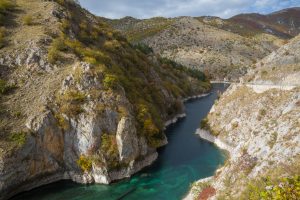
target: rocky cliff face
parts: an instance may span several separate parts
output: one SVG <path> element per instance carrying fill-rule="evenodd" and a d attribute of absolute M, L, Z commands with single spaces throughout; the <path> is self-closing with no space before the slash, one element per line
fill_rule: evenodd
<path fill-rule="evenodd" d="M 9 8 L 5 14 L 7 24 L 0 24 L 5 31 L 5 44 L 0 50 L 0 95 L 1 101 L 0 120 L 0 199 L 6 199 L 19 192 L 62 179 L 69 179 L 82 183 L 106 183 L 127 177 L 153 162 L 157 156 L 156 148 L 166 144 L 167 140 L 163 132 L 164 122 L 184 112 L 182 100 L 186 97 L 206 92 L 210 85 L 203 80 L 192 78 L 179 68 L 175 68 L 152 55 L 146 55 L 135 49 L 121 36 L 100 19 L 81 9 L 79 5 L 71 1 L 16 0 L 16 6 Z"/>
<path fill-rule="evenodd" d="M 300 114 L 299 62 L 297 58 L 299 55 L 298 51 L 299 37 L 297 37 L 289 43 L 259 62 L 267 64 L 258 64 L 255 72 L 251 72 L 245 77 L 244 81 L 250 76 L 255 76 L 251 83 L 236 84 L 232 85 L 221 97 L 212 108 L 207 118 L 202 123 L 202 129 L 197 132 L 201 137 L 215 143 L 221 148 L 225 149 L 230 152 L 230 157 L 223 167 L 218 170 L 215 175 L 208 180 L 201 181 L 195 184 L 193 190 L 196 199 L 202 193 L 205 188 L 212 187 L 217 190 L 215 195 L 209 199 L 291 199 L 299 197 L 299 192 L 294 191 L 299 183 L 299 177 L 300 133 Z M 289 55 L 284 54 L 285 51 L 294 52 Z M 281 73 L 272 73 L 272 69 L 277 72 Z M 263 71 L 267 70 L 267 74 Z"/>

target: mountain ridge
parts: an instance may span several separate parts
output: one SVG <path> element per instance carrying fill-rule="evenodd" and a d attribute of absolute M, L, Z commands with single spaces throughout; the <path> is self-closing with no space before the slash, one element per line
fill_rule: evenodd
<path fill-rule="evenodd" d="M 207 74 L 216 80 L 221 80 L 226 79 L 235 81 L 245 74 L 248 68 L 257 61 L 261 59 L 271 52 L 275 50 L 283 44 L 289 39 L 300 33 L 300 11 L 297 9 L 289 8 L 281 12 L 270 15 L 254 14 L 243 14 L 234 16 L 228 19 L 222 19 L 218 17 L 209 16 L 199 17 L 181 17 L 169 18 L 159 17 L 146 19 L 124 18 L 117 20 L 104 19 L 110 24 L 121 32 L 132 44 L 143 43 L 154 49 L 155 53 L 191 68 L 195 68 Z M 213 42 L 206 41 L 212 31 L 215 39 L 220 46 L 219 52 L 213 52 L 209 47 L 214 46 Z M 224 34 L 231 35 L 222 42 L 219 38 L 224 38 Z M 235 41 L 240 41 L 237 45 Z M 198 24 L 195 20 L 199 21 Z M 204 32 L 198 31 L 203 30 Z"/>

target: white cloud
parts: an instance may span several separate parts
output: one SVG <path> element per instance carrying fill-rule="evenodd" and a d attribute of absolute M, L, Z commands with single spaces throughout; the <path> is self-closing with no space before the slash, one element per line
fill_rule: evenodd
<path fill-rule="evenodd" d="M 289 7 L 300 6 L 300 0 L 255 0 L 251 1 L 247 0 L 79 0 L 83 6 L 95 14 L 110 18 L 120 18 L 126 16 L 131 16 L 139 18 L 148 18 L 156 16 L 172 17 L 179 16 L 200 16 L 209 15 L 227 18 L 240 13 L 251 12 L 255 12 L 266 13 Z"/>

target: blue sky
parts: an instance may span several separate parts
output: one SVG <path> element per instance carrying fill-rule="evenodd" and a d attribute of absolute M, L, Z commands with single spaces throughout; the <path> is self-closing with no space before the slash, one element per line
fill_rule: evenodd
<path fill-rule="evenodd" d="M 286 8 L 300 6 L 300 0 L 79 0 L 82 6 L 98 16 L 102 16 L 110 18 L 120 18 L 126 16 L 130 16 L 138 18 L 148 18 L 156 16 L 172 17 L 181 16 L 205 16 L 203 15 L 218 16 L 223 18 L 227 18 L 237 14 L 243 13 L 256 12 L 264 14 L 280 10 Z"/>

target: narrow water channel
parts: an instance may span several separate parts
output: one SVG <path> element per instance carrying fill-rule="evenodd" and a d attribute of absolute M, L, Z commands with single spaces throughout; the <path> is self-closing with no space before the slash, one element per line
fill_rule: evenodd
<path fill-rule="evenodd" d="M 128 200 L 180 200 L 188 192 L 190 184 L 199 179 L 213 175 L 216 169 L 223 164 L 225 158 L 223 153 L 215 146 L 201 139 L 194 134 L 199 125 L 200 121 L 206 116 L 212 106 L 218 95 L 218 91 L 224 91 L 228 85 L 218 84 L 213 84 L 213 88 L 210 95 L 202 98 L 190 101 L 186 103 L 186 109 L 187 117 L 172 125 L 166 131 L 169 144 L 159 150 L 159 158 L 154 164 L 138 173 L 130 179 L 109 185 L 82 185 L 74 183 L 70 181 L 63 181 L 47 185 L 19 195 L 12 200 L 117 200 L 128 192 L 128 194 L 121 199 Z"/>

